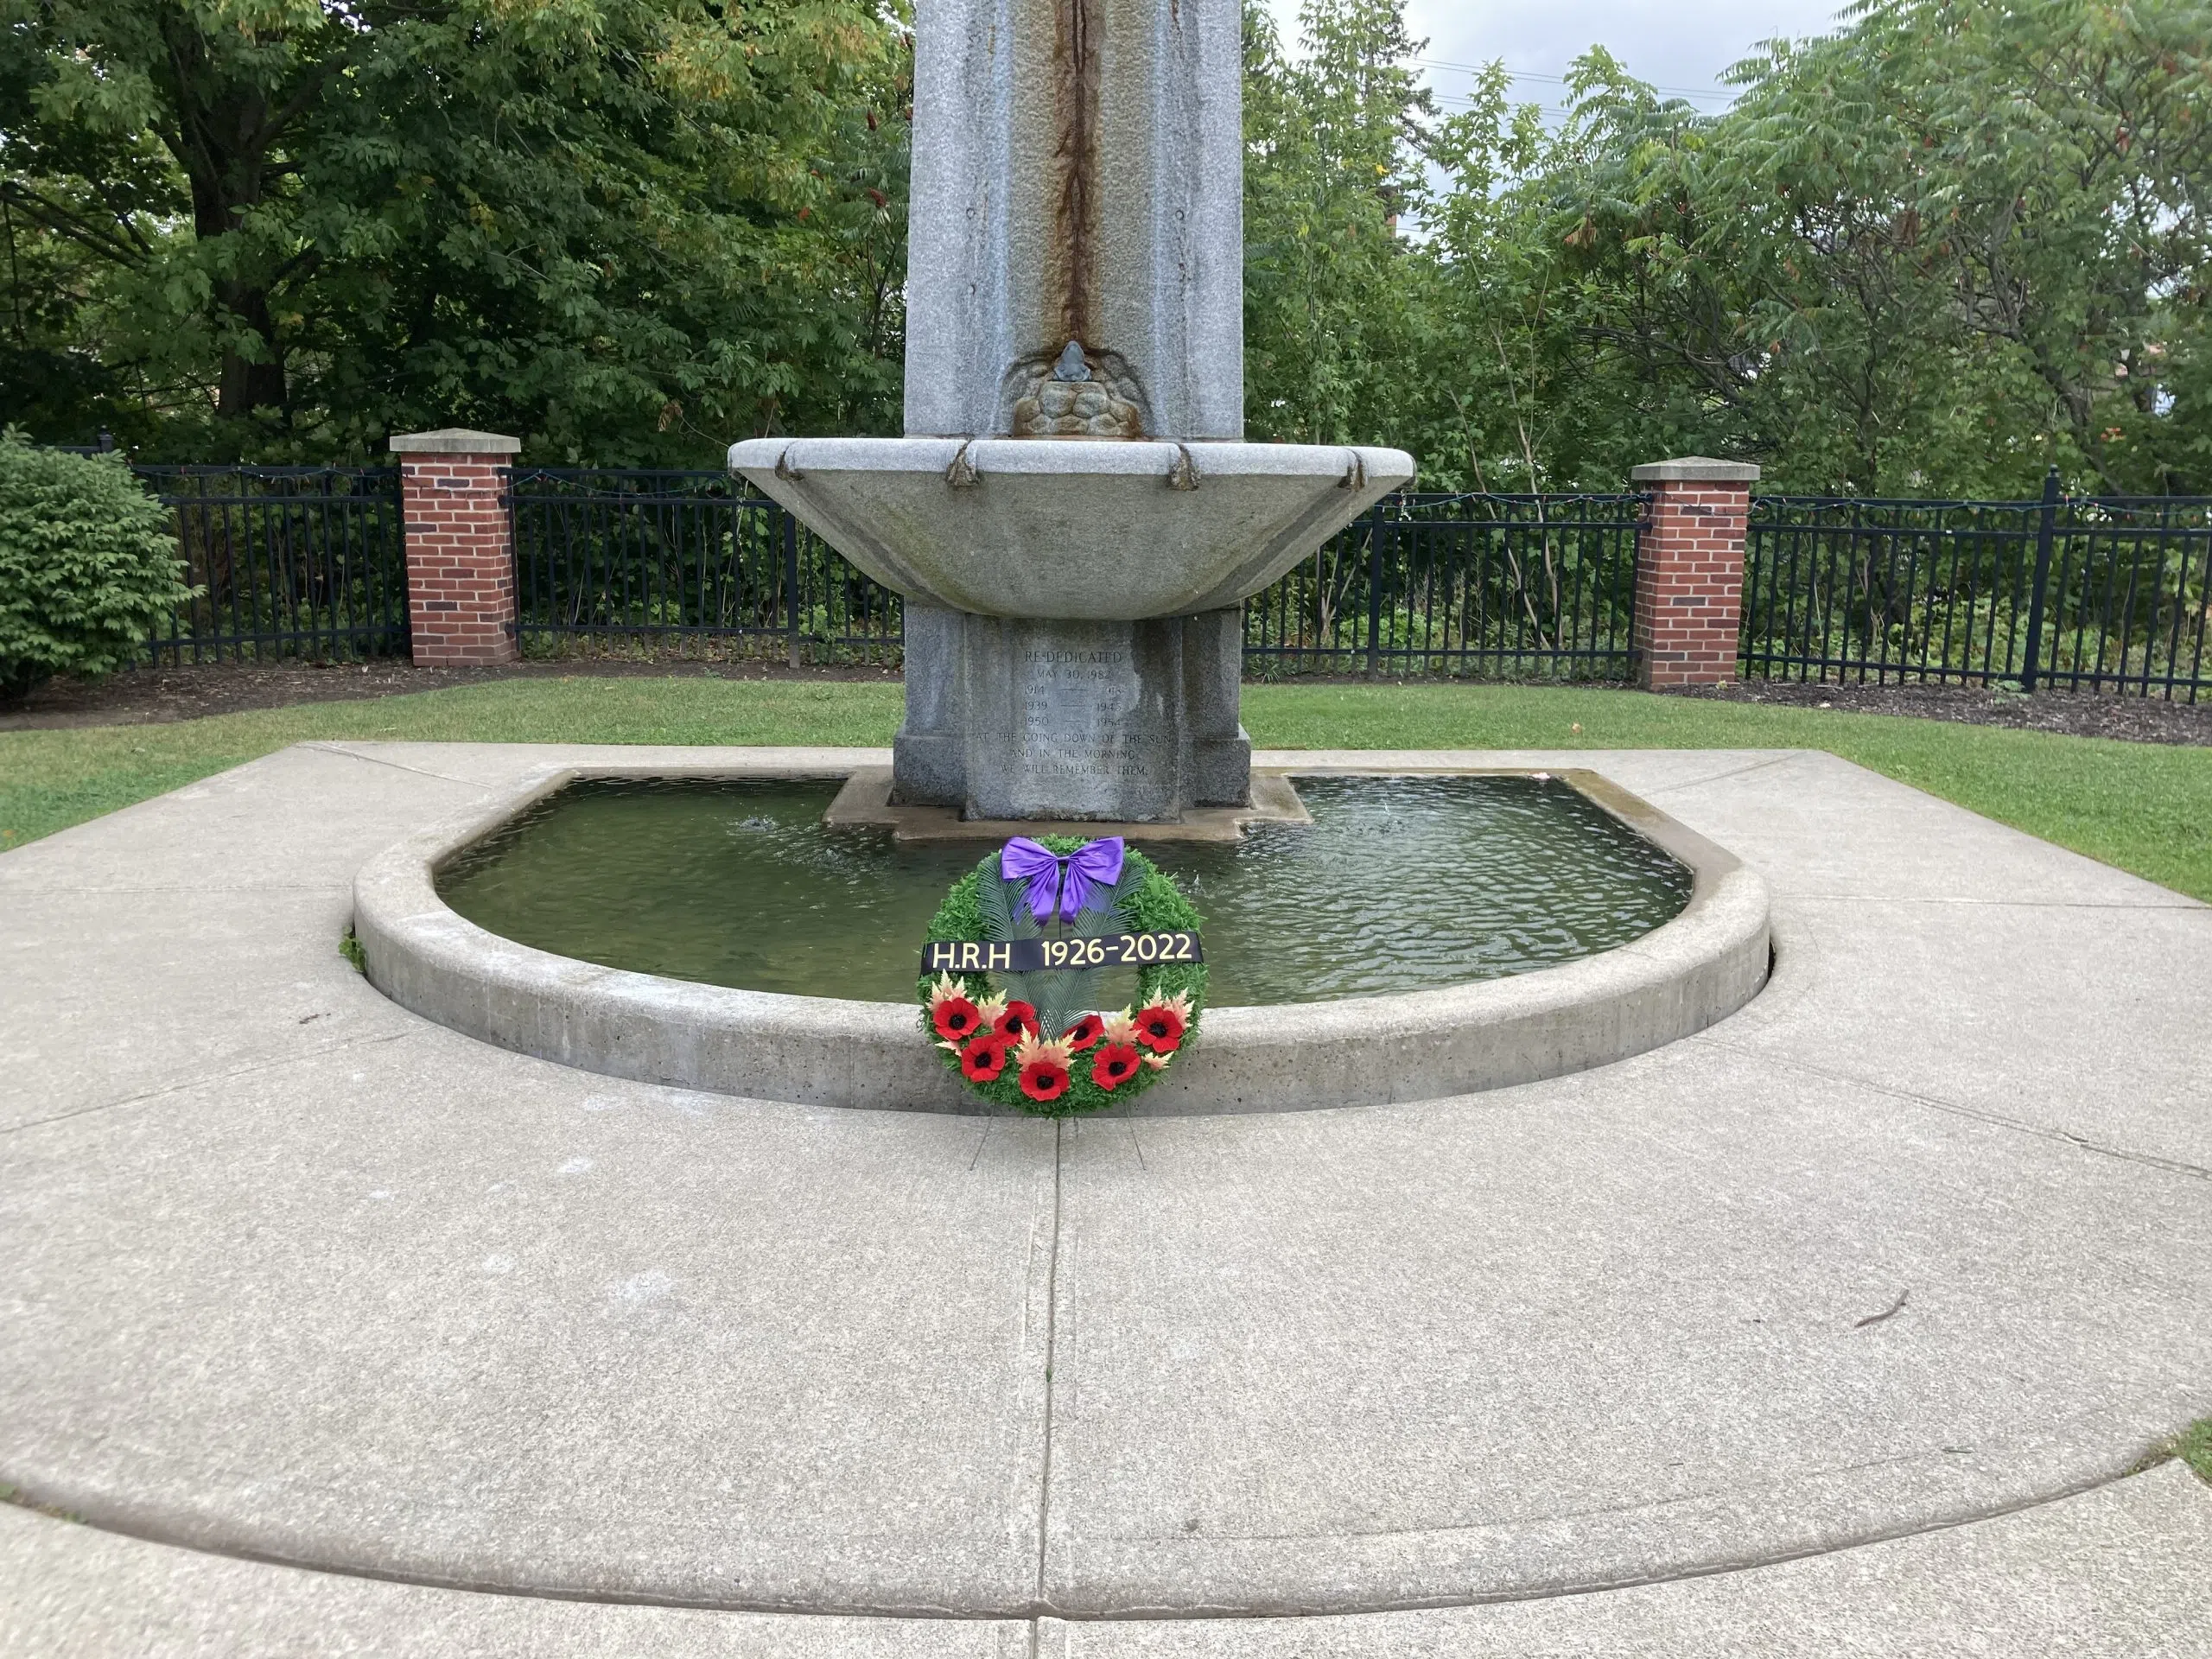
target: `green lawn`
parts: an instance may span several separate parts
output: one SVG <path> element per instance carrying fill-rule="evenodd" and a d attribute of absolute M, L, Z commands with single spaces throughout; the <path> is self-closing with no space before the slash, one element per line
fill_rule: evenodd
<path fill-rule="evenodd" d="M 2212 1484 L 2212 1418 L 2200 1418 L 2159 1448 L 2162 1454 L 2168 1451 L 2192 1468 L 2206 1484 Z"/>
<path fill-rule="evenodd" d="M 2212 1417 L 2197 1421 L 2173 1440 L 2170 1450 L 2209 1484 L 2212 1484 Z"/>
<path fill-rule="evenodd" d="M 1454 684 L 1262 686 L 1246 688 L 1246 721 L 1257 744 L 1280 747 L 1818 747 L 2200 899 L 2212 901 L 2212 749 L 2139 745 L 1878 715 L 1655 696 L 1617 690 Z M 356 702 L 313 704 L 176 723 L 0 734 L 0 849 L 29 841 L 304 739 L 327 738 L 680 743 L 887 744 L 898 723 L 902 694 L 897 683 L 582 677 L 512 682 Z"/>

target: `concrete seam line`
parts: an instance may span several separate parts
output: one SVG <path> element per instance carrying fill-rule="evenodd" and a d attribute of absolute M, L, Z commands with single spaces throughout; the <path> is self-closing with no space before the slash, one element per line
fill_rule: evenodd
<path fill-rule="evenodd" d="M 2212 1168 L 2099 1142 L 2065 1129 L 2039 1125 L 2001 1114 L 1815 1065 L 1794 1057 L 1763 1051 L 1713 1036 L 1709 1030 L 1691 1034 L 1693 1039 L 1715 1048 L 1864 1089 L 1873 1093 L 1990 1125 L 2003 1129 L 2053 1141 L 2114 1160 L 2199 1179 L 2212 1179 Z"/>
<path fill-rule="evenodd" d="M 1047 1580 L 1050 1532 L 1052 1459 L 1054 1428 L 1053 1419 L 1054 1376 L 1058 1335 L 1058 1288 L 1063 1217 L 1066 1120 L 1054 1120 L 1052 1219 L 1047 1270 L 1042 1447 L 1038 1510 L 1038 1549 L 1033 1597 L 1038 1605 L 1044 1604 Z"/>
<path fill-rule="evenodd" d="M 6 1135 L 152 1101 L 188 1090 L 210 1085 L 291 1065 L 300 1064 L 353 1049 L 400 1040 L 410 1033 L 398 1032 L 355 1037 L 289 1055 L 175 1081 L 155 1089 L 0 1128 L 0 1135 Z"/>
<path fill-rule="evenodd" d="M 189 884 L 162 884 L 54 887 L 7 885 L 0 890 L 11 896 L 72 897 L 86 895 L 120 896 L 183 893 L 196 894 L 238 895 L 296 893 L 335 893 L 350 892 L 352 883 L 344 880 L 324 883 L 293 882 L 245 883 L 199 882 Z"/>
<path fill-rule="evenodd" d="M 1656 796 L 1672 794 L 1765 770 L 1800 758 L 1808 752 L 1794 750 L 1722 772 L 1695 779 L 1677 781 L 1653 787 L 1646 792 Z"/>
<path fill-rule="evenodd" d="M 307 750 L 343 757 L 436 780 L 461 785 L 484 792 L 490 787 L 479 781 L 412 766 L 381 756 L 365 753 L 336 741 L 306 740 L 295 746 Z"/>
<path fill-rule="evenodd" d="M 2080 910 L 2142 912 L 2212 911 L 2212 906 L 2176 893 L 2171 901 L 2148 899 L 2139 901 L 2056 899 L 2016 899 L 1924 894 L 1899 896 L 1827 892 L 1784 891 L 1780 896 L 1796 902 L 1860 905 L 1877 903 L 1905 906 L 1967 906 L 2030 912 Z"/>

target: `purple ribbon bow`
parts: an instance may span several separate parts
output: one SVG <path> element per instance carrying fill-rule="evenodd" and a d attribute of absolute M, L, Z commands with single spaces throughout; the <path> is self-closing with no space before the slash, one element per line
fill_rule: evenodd
<path fill-rule="evenodd" d="M 1001 855 L 1001 871 L 1005 880 L 1027 882 L 1027 897 L 1035 919 L 1040 925 L 1051 918 L 1056 907 L 1063 922 L 1071 922 L 1098 888 L 1112 888 L 1122 876 L 1125 845 L 1119 836 L 1090 841 L 1069 855 L 1055 855 L 1033 838 L 1017 837 L 1007 842 Z"/>

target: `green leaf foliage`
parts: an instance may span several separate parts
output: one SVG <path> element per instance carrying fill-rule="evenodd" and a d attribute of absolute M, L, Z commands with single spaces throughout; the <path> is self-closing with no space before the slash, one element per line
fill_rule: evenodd
<path fill-rule="evenodd" d="M 88 457 L 32 447 L 12 431 L 0 436 L 0 698 L 18 696 L 57 671 L 98 676 L 136 660 L 155 624 L 191 596 L 166 510 L 139 486 L 121 459 L 111 456 Z"/>
<path fill-rule="evenodd" d="M 0 0 L 0 135 L 16 354 L 41 376 L 7 391 L 14 413 L 80 424 L 99 417 L 148 448 L 195 459 L 364 456 L 391 432 L 456 423 L 518 433 L 536 461 L 706 461 L 734 435 L 785 427 L 888 430 L 897 402 L 911 48 L 893 13 L 856 0 L 767 0 L 740 9 L 685 0 L 474 0 L 328 8 L 306 0 Z M 99 366 L 73 395 L 48 372 L 73 348 Z"/>
<path fill-rule="evenodd" d="M 1662 97 L 1599 48 L 1575 63 L 1559 110 L 1512 104 L 1502 65 L 1493 65 L 1444 113 L 1412 82 L 1398 0 L 1306 0 L 1302 55 L 1281 54 L 1262 8 L 1247 6 L 1248 425 L 1261 436 L 1396 442 L 1417 454 L 1427 486 L 1510 490 L 1618 487 L 1637 462 L 1693 453 L 1760 461 L 1768 486 L 1810 493 L 2031 495 L 2053 463 L 2075 488 L 2121 493 L 2212 493 L 2212 6 L 2201 0 L 2058 0 L 2024 9 L 1984 0 L 1866 0 L 1827 37 L 1776 43 L 1730 73 L 1740 96 L 1719 115 Z"/>
<path fill-rule="evenodd" d="M 1738 101 L 1719 114 L 1662 95 L 1600 48 L 1576 61 L 1552 109 L 1516 101 L 1502 64 L 1427 91 L 1400 0 L 1306 0 L 1288 50 L 1264 5 L 1248 0 L 1244 35 L 1246 410 L 1251 436 L 1306 442 L 1389 442 L 1414 452 L 1427 486 L 1509 491 L 1620 488 L 1636 463 L 1691 453 L 1758 461 L 1768 488 L 1816 493 L 2031 496 L 2051 464 L 2079 491 L 2212 493 L 2212 91 L 2209 0 L 1862 0 L 1825 36 L 1775 42 L 1730 72 Z M 391 432 L 455 424 L 517 433 L 527 461 L 712 465 L 729 440 L 765 431 L 895 432 L 899 423 L 912 48 L 899 12 L 848 0 L 769 0 L 739 10 L 685 0 L 454 0 L 328 8 L 300 0 L 0 0 L 1 414 L 53 442 L 88 442 L 105 426 L 149 459 L 365 459 Z"/>

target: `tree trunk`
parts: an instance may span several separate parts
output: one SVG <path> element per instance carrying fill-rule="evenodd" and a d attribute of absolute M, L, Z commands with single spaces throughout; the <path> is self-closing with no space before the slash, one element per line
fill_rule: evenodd
<path fill-rule="evenodd" d="M 270 147 L 274 140 L 269 98 L 262 90 L 222 78 L 194 22 L 178 16 L 164 30 L 177 125 L 168 144 L 188 181 L 193 201 L 195 236 L 203 245 L 238 232 L 247 214 L 264 200 Z M 226 344 L 222 352 L 218 387 L 218 416 L 226 421 L 243 418 L 260 409 L 285 407 L 287 394 L 283 346 L 276 330 L 266 277 L 238 273 L 216 281 L 214 300 L 226 324 L 243 323 L 259 340 L 251 355 Z"/>
<path fill-rule="evenodd" d="M 282 345 L 277 340 L 265 289 L 225 283 L 218 286 L 218 299 L 224 308 L 245 321 L 262 339 L 262 354 L 257 361 L 229 347 L 223 352 L 218 391 L 218 416 L 224 420 L 241 418 L 261 408 L 283 409 L 287 403 L 286 375 Z"/>
<path fill-rule="evenodd" d="M 214 296 L 219 309 L 257 334 L 260 346 L 251 357 L 231 345 L 223 349 L 218 389 L 218 416 L 224 420 L 241 419 L 260 408 L 284 408 L 287 393 L 283 346 L 277 336 L 266 285 L 248 278 L 218 281 Z M 196 236 L 204 243 L 235 232 L 245 213 L 261 200 L 262 156 L 258 154 L 212 156 L 203 150 L 188 170 L 194 200 Z"/>

